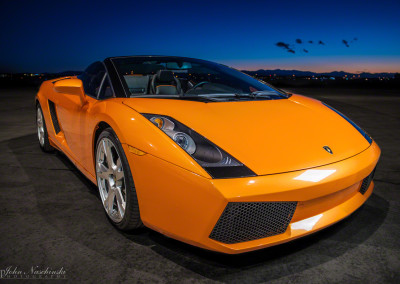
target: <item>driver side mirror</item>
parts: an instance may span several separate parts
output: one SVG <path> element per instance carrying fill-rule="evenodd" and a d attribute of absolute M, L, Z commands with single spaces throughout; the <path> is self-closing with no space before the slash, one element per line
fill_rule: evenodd
<path fill-rule="evenodd" d="M 85 94 L 82 81 L 79 79 L 73 78 L 69 78 L 71 79 L 62 79 L 54 83 L 54 90 L 59 93 L 72 95 L 76 95 L 80 97 L 82 105 L 86 104 Z"/>

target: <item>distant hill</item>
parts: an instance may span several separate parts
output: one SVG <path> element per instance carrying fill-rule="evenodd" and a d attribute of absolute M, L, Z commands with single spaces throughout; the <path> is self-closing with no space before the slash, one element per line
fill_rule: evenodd
<path fill-rule="evenodd" d="M 255 75 L 260 76 L 281 76 L 285 77 L 294 75 L 300 77 L 316 76 L 337 77 L 343 77 L 347 74 L 347 77 L 353 77 L 353 75 L 357 77 L 360 76 L 360 78 L 371 78 L 388 77 L 393 78 L 396 73 L 360 73 L 358 74 L 354 73 L 350 73 L 342 71 L 335 71 L 331 72 L 319 73 L 309 71 L 289 70 L 280 70 L 282 69 L 268 70 L 261 69 L 256 71 L 252 71 L 242 70 L 242 72 L 246 73 L 253 76 Z"/>
<path fill-rule="evenodd" d="M 54 75 L 58 77 L 71 76 L 79 75 L 83 72 L 81 71 L 62 71 L 64 72 L 52 73 L 44 73 L 47 74 Z"/>

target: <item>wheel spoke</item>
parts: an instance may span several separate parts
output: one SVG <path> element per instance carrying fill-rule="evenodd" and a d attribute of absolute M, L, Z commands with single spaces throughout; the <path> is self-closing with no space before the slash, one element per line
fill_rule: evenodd
<path fill-rule="evenodd" d="M 126 203 L 123 198 L 120 188 L 116 188 L 115 192 L 118 208 L 119 213 L 122 218 L 124 216 Z"/>
<path fill-rule="evenodd" d="M 109 172 L 109 168 L 108 168 L 101 162 L 99 162 L 98 165 L 98 170 L 102 172 Z"/>
<path fill-rule="evenodd" d="M 103 160 L 107 160 L 106 151 L 106 144 L 105 140 L 102 140 L 101 143 L 101 148 L 100 151 L 102 152 L 100 153 L 104 155 Z"/>
<path fill-rule="evenodd" d="M 109 142 L 107 141 L 108 142 L 103 141 L 105 150 L 106 158 L 109 170 L 110 169 L 114 167 L 113 157 L 111 149 L 111 146 Z"/>
<path fill-rule="evenodd" d="M 115 178 L 117 182 L 121 182 L 123 180 L 124 176 L 124 175 L 121 159 L 119 156 L 116 162 L 116 170 L 114 172 Z"/>
<path fill-rule="evenodd" d="M 98 170 L 97 172 L 99 177 L 103 179 L 108 179 L 110 174 L 111 174 L 111 172 L 103 163 L 99 162 L 98 165 Z"/>
<path fill-rule="evenodd" d="M 120 157 L 118 157 L 116 164 L 116 169 L 118 170 L 122 170 L 122 165 Z"/>
<path fill-rule="evenodd" d="M 103 204 L 104 206 L 107 212 L 108 212 L 108 196 L 104 199 Z"/>
<path fill-rule="evenodd" d="M 116 171 L 115 173 L 114 171 L 116 181 L 122 181 L 124 178 L 124 172 L 122 171 Z"/>
<path fill-rule="evenodd" d="M 104 201 L 105 208 L 106 208 L 109 214 L 111 214 L 112 213 L 115 195 L 115 190 L 111 188 L 110 188 L 107 195 L 106 199 Z"/>
<path fill-rule="evenodd" d="M 108 179 L 110 174 L 108 173 L 110 172 L 98 172 L 98 177 L 100 177 L 100 178 L 105 180 Z"/>

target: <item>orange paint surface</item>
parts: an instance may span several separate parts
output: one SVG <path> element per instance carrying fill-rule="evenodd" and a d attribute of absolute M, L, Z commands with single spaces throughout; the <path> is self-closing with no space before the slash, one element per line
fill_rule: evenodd
<path fill-rule="evenodd" d="M 43 111 L 51 144 L 63 152 L 92 182 L 96 183 L 94 160 L 95 135 L 100 123 L 107 123 L 114 130 L 123 146 L 135 183 L 142 220 L 145 225 L 164 234 L 190 244 L 225 253 L 241 253 L 289 241 L 322 229 L 346 217 L 363 204 L 372 193 L 373 182 L 363 196 L 359 191 L 361 182 L 375 167 L 381 151 L 375 141 L 370 145 L 351 124 L 318 101 L 294 94 L 290 99 L 258 101 L 205 103 L 185 100 L 138 98 L 114 98 L 99 100 L 76 91 L 83 83 L 74 77 L 53 83 L 48 81 L 42 84 L 37 97 Z M 208 238 L 228 202 L 297 201 L 298 205 L 288 229 L 283 234 L 247 242 L 232 244 L 221 243 Z M 189 155 L 173 141 L 140 113 L 150 113 L 170 116 L 199 133 L 220 147 L 256 173 L 256 177 L 225 179 L 214 179 Z M 54 102 L 61 130 L 57 135 L 54 130 L 49 110 L 48 100 Z M 325 177 L 317 181 L 307 180 L 319 173 L 330 173 Z M 326 144 L 332 149 L 333 155 L 322 149 Z"/>

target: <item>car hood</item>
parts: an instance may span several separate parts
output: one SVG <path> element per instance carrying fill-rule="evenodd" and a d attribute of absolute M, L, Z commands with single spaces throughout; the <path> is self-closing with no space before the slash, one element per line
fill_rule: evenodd
<path fill-rule="evenodd" d="M 333 163 L 353 156 L 361 152 L 370 146 L 364 137 L 348 122 L 336 113 L 316 100 L 298 95 L 292 95 L 289 99 L 225 102 L 202 102 L 172 99 L 140 98 L 125 99 L 123 103 L 141 113 L 147 113 L 170 116 L 194 130 L 214 143 L 251 169 L 258 175 L 262 175 L 299 170 Z M 332 154 L 325 150 L 323 146 L 327 146 L 332 150 Z"/>

